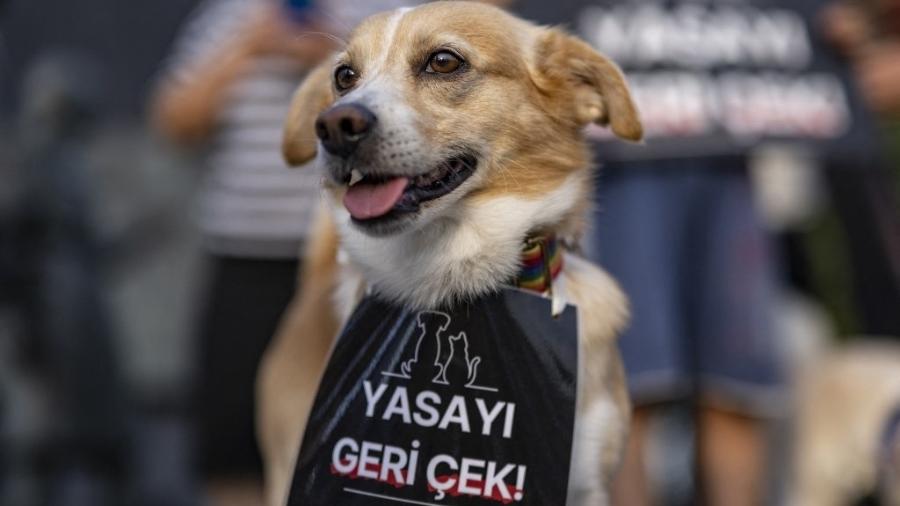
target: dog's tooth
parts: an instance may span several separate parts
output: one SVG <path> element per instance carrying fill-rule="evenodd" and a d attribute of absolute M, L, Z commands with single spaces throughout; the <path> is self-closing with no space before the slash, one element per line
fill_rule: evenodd
<path fill-rule="evenodd" d="M 352 169 L 349 184 L 349 186 L 353 186 L 363 179 L 363 176 L 361 172 L 357 169 Z"/>

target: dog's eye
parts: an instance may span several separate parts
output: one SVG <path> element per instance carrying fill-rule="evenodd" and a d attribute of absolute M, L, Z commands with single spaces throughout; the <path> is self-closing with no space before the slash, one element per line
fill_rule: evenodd
<path fill-rule="evenodd" d="M 355 70 L 345 64 L 336 69 L 334 76 L 335 86 L 340 91 L 346 90 L 354 86 L 359 77 Z"/>
<path fill-rule="evenodd" d="M 434 53 L 430 58 L 425 72 L 434 73 L 451 73 L 459 69 L 463 62 L 461 58 L 452 52 L 444 50 Z"/>

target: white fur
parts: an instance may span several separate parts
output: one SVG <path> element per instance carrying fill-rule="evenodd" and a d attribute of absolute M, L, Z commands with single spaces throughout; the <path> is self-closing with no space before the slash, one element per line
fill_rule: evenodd
<path fill-rule="evenodd" d="M 391 49 L 401 21 L 405 14 L 413 9 L 409 7 L 404 7 L 395 10 L 389 19 L 385 28 L 384 49 L 381 53 L 379 59 L 372 69 L 373 75 L 381 72 L 390 62 Z"/>
<path fill-rule="evenodd" d="M 341 257 L 346 255 L 346 251 L 340 248 L 338 256 L 340 267 L 336 287 L 333 298 L 337 310 L 337 314 L 342 326 L 350 317 L 353 310 L 365 292 L 366 288 L 365 280 L 362 274 L 347 260 L 342 261 Z"/>
<path fill-rule="evenodd" d="M 568 506 L 601 506 L 609 504 L 608 490 L 624 449 L 629 417 L 629 407 L 625 397 L 623 372 L 616 345 L 617 336 L 627 322 L 628 316 L 627 300 L 615 281 L 605 271 L 576 255 L 566 252 L 564 256 L 564 269 L 559 279 L 563 283 L 554 283 L 554 291 L 559 287 L 564 297 L 579 308 L 579 332 L 580 348 L 578 410 L 575 429 Z"/>
<path fill-rule="evenodd" d="M 343 246 L 354 264 L 358 266 L 367 282 L 386 297 L 420 308 L 434 307 L 442 303 L 474 297 L 495 289 L 515 277 L 519 269 L 522 243 L 529 231 L 558 222 L 569 212 L 587 173 L 574 173 L 556 189 L 535 200 L 511 195 L 498 197 L 478 204 L 464 201 L 448 214 L 434 219 L 423 226 L 398 235 L 383 237 L 372 237 L 358 230 L 343 207 L 337 202 L 333 207 Z"/>
<path fill-rule="evenodd" d="M 606 395 L 597 400 L 576 419 L 573 441 L 573 450 L 571 461 L 567 506 L 604 506 L 609 504 L 610 499 L 601 479 L 605 474 L 601 457 L 606 450 L 607 434 L 612 430 L 619 432 L 624 429 L 621 415 L 614 402 Z"/>

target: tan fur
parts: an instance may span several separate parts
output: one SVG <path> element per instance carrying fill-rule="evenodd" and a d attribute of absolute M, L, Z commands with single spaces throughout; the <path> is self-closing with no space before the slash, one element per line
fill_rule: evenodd
<path fill-rule="evenodd" d="M 880 438 L 888 417 L 900 404 L 900 346 L 890 342 L 868 342 L 861 340 L 828 352 L 805 369 L 797 387 L 796 442 L 793 451 L 793 480 L 787 504 L 791 506 L 845 506 L 874 491 L 877 485 Z M 900 497 L 894 495 L 885 505 L 898 506 Z M 900 473 L 892 476 L 895 485 L 900 479 Z"/>
<path fill-rule="evenodd" d="M 299 165 L 313 158 L 317 150 L 317 139 L 314 133 L 314 125 L 317 114 L 326 108 L 334 98 L 330 86 L 322 86 L 322 82 L 330 82 L 333 62 L 327 61 L 315 68 L 307 77 L 304 83 L 295 93 L 285 123 L 285 133 L 282 151 L 285 159 L 290 165 Z"/>
<path fill-rule="evenodd" d="M 333 338 L 333 321 L 347 314 L 365 285 L 374 285 L 385 296 L 418 308 L 476 296 L 498 288 L 517 272 L 522 241 L 529 232 L 549 231 L 574 241 L 581 233 L 591 190 L 590 155 L 581 131 L 589 122 L 608 124 L 615 134 L 632 141 L 641 138 L 640 122 L 623 78 L 616 66 L 585 44 L 559 30 L 534 26 L 493 7 L 467 2 L 435 2 L 404 13 L 394 12 L 372 17 L 355 30 L 345 51 L 313 72 L 297 93 L 285 131 L 284 152 L 289 163 L 302 164 L 317 156 L 312 130 L 316 116 L 334 102 L 366 100 L 379 116 L 379 126 L 391 134 L 387 139 L 411 146 L 396 159 L 410 162 L 409 175 L 424 169 L 451 146 L 467 145 L 479 153 L 478 171 L 455 192 L 424 204 L 416 226 L 386 238 L 366 236 L 357 230 L 340 204 L 346 188 L 343 184 L 326 179 L 334 228 L 317 232 L 328 237 L 338 236 L 350 262 L 337 268 L 319 256 L 311 260 L 329 266 L 311 282 L 307 280 L 297 303 L 290 309 L 275 345 L 267 356 L 260 382 L 260 425 L 266 463 L 269 506 L 283 505 L 299 439 L 322 366 L 328 342 Z M 614 340 L 627 320 L 627 301 L 605 272 L 572 254 L 567 254 L 566 267 L 556 290 L 579 308 L 583 360 L 569 505 L 592 506 L 608 504 L 608 490 L 623 447 L 629 412 L 622 368 Z M 472 69 L 449 79 L 434 79 L 416 72 L 433 51 L 449 46 L 461 53 Z M 359 85 L 342 98 L 331 83 L 335 66 L 349 63 L 360 75 Z M 398 171 L 402 163 L 375 158 L 366 169 Z M 335 283 L 341 284 L 336 308 L 324 303 Z M 317 166 L 327 167 L 328 159 L 318 152 Z"/>
<path fill-rule="evenodd" d="M 616 135 L 628 140 L 640 140 L 643 130 L 622 74 L 614 64 L 581 41 L 556 29 L 540 28 L 487 5 L 458 2 L 437 2 L 417 8 L 402 19 L 397 37 L 386 51 L 398 65 L 388 71 L 395 82 L 404 82 L 403 95 L 421 116 L 429 139 L 436 145 L 469 141 L 475 144 L 490 144 L 491 179 L 471 196 L 517 193 L 524 196 L 540 195 L 562 182 L 569 173 L 589 166 L 590 155 L 577 132 L 590 122 L 609 124 Z M 303 83 L 294 100 L 285 134 L 284 151 L 292 165 L 304 164 L 316 154 L 312 128 L 315 118 L 335 96 L 331 82 L 335 61 L 355 64 L 363 77 L 376 70 L 366 63 L 378 60 L 377 53 L 391 16 L 382 14 L 366 21 L 355 31 L 345 52 L 324 63 Z M 471 65 L 484 67 L 484 74 L 446 87 L 423 84 L 409 80 L 407 60 L 418 61 L 446 39 L 465 41 L 473 46 Z M 408 28 L 424 25 L 419 31 Z M 542 170 L 516 170 L 520 167 Z"/>
<path fill-rule="evenodd" d="M 319 212 L 307 250 L 298 293 L 288 307 L 276 333 L 261 362 L 257 383 L 257 415 L 258 439 L 266 464 L 266 504 L 279 505 L 283 500 L 282 496 L 290 484 L 292 470 L 306 422 L 309 408 L 313 402 L 320 377 L 338 327 L 331 297 L 335 287 L 337 239 L 333 224 L 327 212 Z"/>

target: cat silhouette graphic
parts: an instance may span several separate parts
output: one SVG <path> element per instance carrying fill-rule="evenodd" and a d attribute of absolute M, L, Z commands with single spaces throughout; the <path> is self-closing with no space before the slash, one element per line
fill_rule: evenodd
<path fill-rule="evenodd" d="M 478 368 L 482 360 L 480 356 L 472 356 L 467 334 L 463 331 L 455 335 L 445 335 L 452 321 L 448 314 L 436 311 L 424 311 L 417 314 L 416 320 L 417 326 L 420 330 L 412 357 L 400 363 L 399 372 L 382 372 L 383 375 L 411 380 L 415 382 L 429 382 L 435 384 L 452 385 L 491 391 L 496 391 L 496 389 L 476 385 Z"/>

